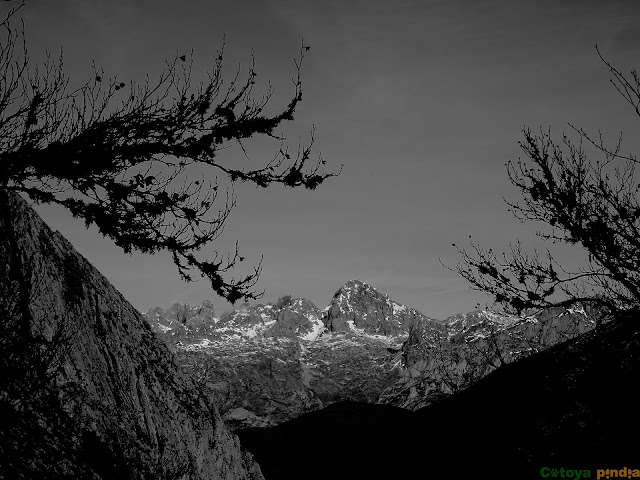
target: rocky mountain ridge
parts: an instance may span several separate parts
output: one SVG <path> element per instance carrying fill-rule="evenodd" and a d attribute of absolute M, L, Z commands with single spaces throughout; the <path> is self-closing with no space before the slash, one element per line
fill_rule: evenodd
<path fill-rule="evenodd" d="M 266 338 L 295 338 L 312 341 L 327 333 L 346 333 L 358 336 L 367 335 L 394 343 L 408 334 L 410 326 L 419 319 L 429 319 L 424 314 L 396 302 L 366 283 L 359 280 L 350 280 L 338 290 L 327 307 L 321 310 L 307 299 L 286 297 L 287 301 L 284 305 L 264 304 L 243 304 L 238 308 L 219 317 L 215 317 L 212 303 L 207 300 L 197 307 L 175 303 L 165 311 L 161 307 L 152 308 L 143 314 L 154 330 L 166 339 L 194 338 L 198 336 L 212 340 L 225 338 L 240 337 L 247 339 Z"/>
<path fill-rule="evenodd" d="M 596 323 L 584 310 L 566 309 L 516 317 L 486 310 L 456 315 L 440 321 L 402 305 L 360 280 L 351 280 L 337 290 L 328 306 L 321 311 L 309 300 L 284 297 L 275 304 L 242 305 L 236 310 L 215 318 L 211 302 L 195 307 L 176 304 L 166 311 L 151 309 L 145 315 L 156 331 L 176 354 L 179 362 L 190 372 L 216 404 L 232 428 L 274 425 L 343 400 L 394 405 L 413 410 L 440 400 L 467 387 L 500 366 L 512 362 L 589 330 Z"/>
<path fill-rule="evenodd" d="M 378 400 L 379 393 L 399 379 L 400 348 L 408 330 L 396 329 L 392 335 L 379 334 L 387 324 L 402 325 L 408 309 L 390 306 L 386 315 L 377 315 L 376 309 L 370 309 L 373 318 L 380 318 L 379 326 L 370 320 L 368 329 L 352 319 L 345 322 L 344 327 L 335 332 L 327 314 L 332 305 L 322 310 L 306 299 L 284 297 L 275 304 L 241 305 L 238 309 L 214 318 L 209 304 L 193 307 L 176 304 L 166 311 L 158 308 L 150 309 L 145 316 L 156 332 L 174 352 L 179 363 L 188 371 L 219 408 L 226 422 L 233 428 L 274 425 L 338 401 L 350 399 L 372 403 Z M 353 288 L 350 297 L 357 301 L 360 291 L 373 291 L 364 282 L 352 281 L 337 292 L 344 294 L 347 288 Z M 342 313 L 350 312 L 350 304 L 341 301 L 340 295 L 336 294 Z M 393 303 L 388 301 L 381 304 L 386 308 Z"/>

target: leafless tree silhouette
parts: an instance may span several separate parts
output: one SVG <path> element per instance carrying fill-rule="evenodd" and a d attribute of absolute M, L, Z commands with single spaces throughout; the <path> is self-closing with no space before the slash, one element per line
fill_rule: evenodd
<path fill-rule="evenodd" d="M 170 252 L 182 278 L 191 281 L 194 270 L 210 280 L 214 292 L 232 302 L 260 297 L 252 289 L 260 275 L 261 263 L 249 274 L 237 280 L 225 274 L 243 260 L 236 247 L 232 254 L 215 254 L 213 260 L 196 258 L 196 252 L 218 238 L 236 199 L 232 189 L 234 182 L 249 182 L 264 188 L 274 184 L 312 189 L 337 173 L 321 173 L 322 158 L 312 161 L 313 132 L 309 144 L 291 154 L 276 129 L 293 118 L 302 97 L 301 67 L 307 47 L 302 43 L 293 81 L 293 94 L 288 104 L 274 116 L 263 113 L 274 91 L 270 85 L 264 97 L 257 99 L 252 96 L 257 76 L 253 62 L 244 81 L 240 80 L 240 68 L 228 83 L 223 80 L 223 51 L 219 52 L 205 82 L 196 83 L 193 79 L 194 53 L 178 55 L 167 64 L 157 79 L 126 83 L 95 67 L 90 80 L 72 91 L 63 69 L 62 53 L 57 61 L 48 54 L 43 64 L 33 65 L 29 57 L 23 30 L 13 26 L 23 4 L 10 10 L 0 25 L 2 40 L 0 48 L 0 192 L 23 192 L 37 202 L 60 204 L 88 225 L 94 225 L 126 252 Z M 243 168 L 240 161 L 231 165 L 219 158 L 219 152 L 235 143 L 243 150 L 245 160 L 250 160 L 244 142 L 251 137 L 268 137 L 279 143 L 274 155 L 264 166 L 252 169 Z M 229 181 L 229 188 L 219 188 L 218 174 Z M 201 167 L 199 177 L 195 178 L 194 167 Z M 216 200 L 222 206 L 215 212 Z"/>
<path fill-rule="evenodd" d="M 523 199 L 521 203 L 507 201 L 510 210 L 521 222 L 539 222 L 546 229 L 537 233 L 539 237 L 554 244 L 568 244 L 582 247 L 588 255 L 588 263 L 577 270 L 566 269 L 549 251 L 527 253 L 520 241 L 513 243 L 509 252 L 498 255 L 491 249 L 485 250 L 472 241 L 470 250 L 455 246 L 462 258 L 455 269 L 476 289 L 490 293 L 496 301 L 512 312 L 521 312 L 530 308 L 542 308 L 554 305 L 571 305 L 578 301 L 586 305 L 600 306 L 611 313 L 637 306 L 640 302 L 640 203 L 638 197 L 639 184 L 636 172 L 638 161 L 635 155 L 622 153 L 622 135 L 612 149 L 606 145 L 601 132 L 595 137 L 582 129 L 569 124 L 577 141 L 565 134 L 557 141 L 548 129 L 536 133 L 525 127 L 520 146 L 527 159 L 507 163 L 508 178 L 519 189 Z M 640 78 L 634 69 L 628 76 L 622 73 L 602 56 L 596 45 L 597 54 L 611 74 L 611 83 L 627 103 L 640 115 Z M 597 157 L 594 162 L 588 158 L 585 147 L 592 149 Z"/>

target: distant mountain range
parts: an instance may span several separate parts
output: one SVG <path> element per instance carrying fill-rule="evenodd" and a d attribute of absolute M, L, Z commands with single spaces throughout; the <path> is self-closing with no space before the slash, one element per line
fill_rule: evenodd
<path fill-rule="evenodd" d="M 338 289 L 327 307 L 321 310 L 308 300 L 284 297 L 275 304 L 243 304 L 237 310 L 215 317 L 213 304 L 207 301 L 197 307 L 175 304 L 165 311 L 160 308 L 149 309 L 143 316 L 174 352 L 178 361 L 194 378 L 218 407 L 232 429 L 254 426 L 272 426 L 339 401 L 351 401 L 388 404 L 414 410 L 438 401 L 465 388 L 497 368 L 587 331 L 595 325 L 594 315 L 579 307 L 544 311 L 530 316 L 507 316 L 486 310 L 456 315 L 441 321 L 434 319 L 394 301 L 368 284 L 359 280 L 351 280 Z"/>
<path fill-rule="evenodd" d="M 143 315 L 155 331 L 174 352 L 178 361 L 201 386 L 207 395 L 212 398 L 230 427 L 271 426 L 342 400 L 353 400 L 375 403 L 381 392 L 401 379 L 401 347 L 408 334 L 411 323 L 426 317 L 393 301 L 364 282 L 352 280 L 339 289 L 328 306 L 323 311 L 306 299 L 283 298 L 276 304 L 242 305 L 236 310 L 215 318 L 212 304 L 208 301 L 197 307 L 175 304 L 166 311 L 159 308 L 150 309 Z"/>
<path fill-rule="evenodd" d="M 165 311 L 160 307 L 149 309 L 144 315 L 154 330 L 166 339 L 191 343 L 194 338 L 218 339 L 235 337 L 248 339 L 285 338 L 313 341 L 324 333 L 336 332 L 370 336 L 391 341 L 407 335 L 411 325 L 418 320 L 429 319 L 424 314 L 396 302 L 366 283 L 359 280 L 350 280 L 338 290 L 328 306 L 322 311 L 310 301 L 302 298 L 294 299 L 287 298 L 286 304 L 243 304 L 234 311 L 215 317 L 213 304 L 209 300 L 196 307 L 176 303 Z"/>

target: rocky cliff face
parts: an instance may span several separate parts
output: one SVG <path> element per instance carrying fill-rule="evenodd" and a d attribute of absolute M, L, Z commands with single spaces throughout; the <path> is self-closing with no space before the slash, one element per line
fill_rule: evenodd
<path fill-rule="evenodd" d="M 0 383 L 0 478 L 159 478 L 194 479 L 262 479 L 259 467 L 225 426 L 216 410 L 199 392 L 189 377 L 175 364 L 171 353 L 158 339 L 142 317 L 103 276 L 58 233 L 50 230 L 24 200 L 16 195 L 0 193 L 0 291 L 2 366 L 6 373 Z"/>

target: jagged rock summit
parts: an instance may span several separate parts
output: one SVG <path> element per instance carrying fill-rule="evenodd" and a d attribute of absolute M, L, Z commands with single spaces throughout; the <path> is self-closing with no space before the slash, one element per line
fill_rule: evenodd
<path fill-rule="evenodd" d="M 277 304 L 245 304 L 219 317 L 214 317 L 214 308 L 209 300 L 194 308 L 188 305 L 175 304 L 165 311 L 159 307 L 150 309 L 143 315 L 155 331 L 168 342 L 207 346 L 208 342 L 229 339 L 258 340 L 268 338 L 288 338 L 293 340 L 314 341 L 328 333 L 345 333 L 360 336 L 373 336 L 395 344 L 401 343 L 406 337 L 412 324 L 421 321 L 438 322 L 427 317 L 420 312 L 393 301 L 385 294 L 359 280 L 350 280 L 338 290 L 327 307 L 322 311 L 312 302 L 303 298 L 292 299 L 288 296 L 282 297 Z"/>
<path fill-rule="evenodd" d="M 213 407 L 175 363 L 169 350 L 157 338 L 142 317 L 107 280 L 58 233 L 51 231 L 20 196 L 0 191 L 0 317 L 2 322 L 0 359 L 3 373 L 0 383 L 0 478 L 96 478 L 253 479 L 263 479 L 260 468 L 228 430 Z"/>
<path fill-rule="evenodd" d="M 247 338 L 284 338 L 308 340 L 315 340 L 324 330 L 324 325 L 321 319 L 321 312 L 311 301 L 301 299 L 289 299 L 281 305 L 266 304 L 250 305 L 246 304 L 234 311 L 222 316 L 217 326 L 217 331 L 221 333 L 241 336 Z"/>
<path fill-rule="evenodd" d="M 161 335 L 168 333 L 176 338 L 185 337 L 201 337 L 211 333 L 215 329 L 215 325 L 218 320 L 215 316 L 215 311 L 211 301 L 205 300 L 200 306 L 192 307 L 188 304 L 175 303 L 169 308 L 166 311 L 159 307 L 151 308 L 143 315 L 154 331 Z"/>
<path fill-rule="evenodd" d="M 177 303 L 165 311 L 159 307 L 149 309 L 144 316 L 155 332 L 171 345 L 179 342 L 183 345 L 195 344 L 205 346 L 216 341 L 233 339 L 256 340 L 268 338 L 285 338 L 305 340 L 315 340 L 326 330 L 322 318 L 322 312 L 311 302 L 305 299 L 288 299 L 287 303 L 281 305 L 244 303 L 234 310 L 219 317 L 214 317 L 214 307 L 210 301 L 205 301 L 201 305 L 194 307 Z"/>
<path fill-rule="evenodd" d="M 362 281 L 356 279 L 347 282 L 336 292 L 327 309 L 326 325 L 331 331 L 340 332 L 359 330 L 371 334 L 378 334 L 388 336 L 406 335 L 412 323 L 418 320 L 428 318 L 420 312 L 393 301 L 385 294 L 380 292 L 373 287 Z"/>

